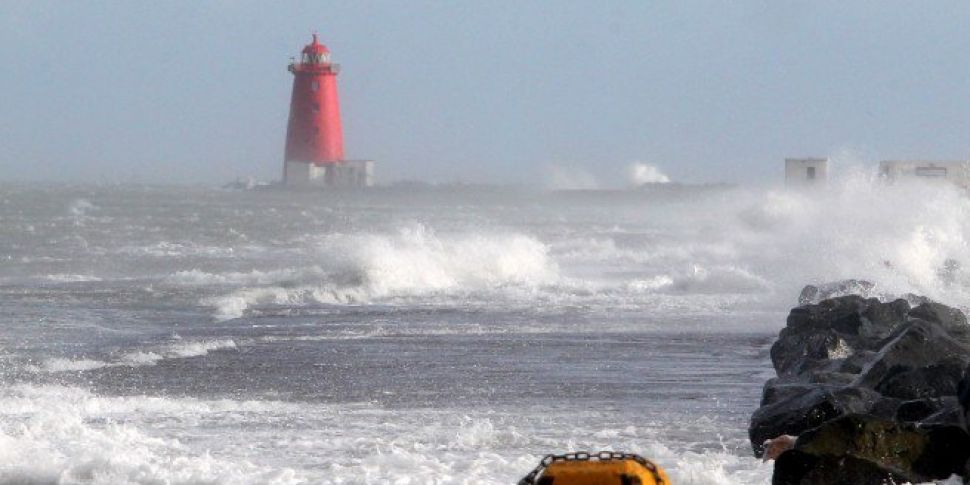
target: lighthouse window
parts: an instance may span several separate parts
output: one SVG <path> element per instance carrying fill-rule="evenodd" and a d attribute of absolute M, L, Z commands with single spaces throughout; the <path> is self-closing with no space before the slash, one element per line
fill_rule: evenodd
<path fill-rule="evenodd" d="M 319 82 L 315 80 L 311 82 L 311 90 L 315 92 L 318 91 L 319 87 Z"/>

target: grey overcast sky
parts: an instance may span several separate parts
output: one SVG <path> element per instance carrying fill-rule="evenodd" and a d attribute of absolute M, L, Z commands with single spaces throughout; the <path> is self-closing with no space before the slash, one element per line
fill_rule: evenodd
<path fill-rule="evenodd" d="M 504 183 L 540 181 L 549 167 L 571 167 L 609 181 L 635 160 L 655 164 L 675 180 L 691 182 L 769 180 L 779 177 L 783 157 L 853 153 L 866 160 L 911 158 L 970 159 L 970 2 L 960 1 L 488 1 L 302 1 L 76 1 L 2 0 L 0 4 L 0 181 L 219 183 L 241 176 L 279 178 L 291 80 L 285 66 L 317 30 L 343 68 L 339 80 L 347 157 L 377 159 L 379 181 L 416 180 Z"/>

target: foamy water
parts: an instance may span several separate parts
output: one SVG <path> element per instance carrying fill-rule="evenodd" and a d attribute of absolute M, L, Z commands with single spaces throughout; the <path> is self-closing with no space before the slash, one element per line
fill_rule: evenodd
<path fill-rule="evenodd" d="M 177 342 L 149 349 L 131 351 L 123 353 L 110 360 L 106 361 L 83 358 L 53 358 L 46 360 L 39 366 L 26 366 L 28 370 L 36 372 L 52 372 L 85 371 L 108 367 L 126 366 L 131 367 L 154 365 L 165 359 L 177 359 L 204 356 L 211 351 L 225 349 L 236 349 L 236 343 L 230 339 L 221 340 L 204 340 L 192 342 Z"/>
<path fill-rule="evenodd" d="M 630 192 L 531 193 L 508 190 L 388 190 L 357 194 L 238 192 L 167 188 L 0 187 L 0 483 L 513 483 L 549 452 L 608 449 L 639 452 L 663 465 L 677 484 L 766 483 L 772 470 L 751 456 L 745 427 L 771 371 L 767 350 L 803 285 L 847 278 L 873 280 L 875 295 L 923 294 L 963 307 L 968 299 L 968 199 L 953 188 L 936 186 L 883 186 L 860 172 L 818 191 L 692 189 L 665 184 Z"/>

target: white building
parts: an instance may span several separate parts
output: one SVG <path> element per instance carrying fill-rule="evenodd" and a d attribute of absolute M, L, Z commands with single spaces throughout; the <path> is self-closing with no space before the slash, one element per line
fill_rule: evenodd
<path fill-rule="evenodd" d="M 828 175 L 828 158 L 786 158 L 785 163 L 785 177 L 786 185 L 793 186 L 807 186 L 824 184 Z"/>
<path fill-rule="evenodd" d="M 286 161 L 284 168 L 284 184 L 288 186 L 305 187 L 356 188 L 373 186 L 374 161 L 370 160 L 344 160 L 339 162 L 319 163 L 296 161 Z"/>
<path fill-rule="evenodd" d="M 880 161 L 879 170 L 880 176 L 889 182 L 895 182 L 905 180 L 943 181 L 952 183 L 964 189 L 970 189 L 970 161 L 942 161 L 911 160 L 907 161 Z"/>

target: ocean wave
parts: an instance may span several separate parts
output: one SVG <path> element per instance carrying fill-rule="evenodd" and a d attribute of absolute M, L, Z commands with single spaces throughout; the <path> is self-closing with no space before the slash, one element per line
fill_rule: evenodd
<path fill-rule="evenodd" d="M 68 211 L 71 215 L 80 217 L 81 216 L 85 216 L 88 212 L 100 209 L 88 200 L 83 198 L 79 198 L 71 201 L 68 206 Z"/>
<path fill-rule="evenodd" d="M 204 245 L 188 242 L 161 241 L 156 243 L 142 246 L 127 246 L 118 249 L 118 252 L 134 256 L 165 257 L 177 257 L 200 256 L 217 258 L 222 257 L 232 257 L 235 253 L 235 249 L 231 247 Z"/>
<path fill-rule="evenodd" d="M 104 485 L 123 483 L 136 484 L 288 484 L 306 483 L 305 479 L 292 469 L 257 466 L 245 460 L 228 460 L 192 449 L 176 438 L 156 435 L 158 426 L 139 427 L 131 422 L 156 414 L 179 419 L 214 414 L 230 418 L 240 413 L 277 412 L 287 405 L 239 401 L 202 401 L 190 399 L 179 400 L 147 397 L 100 397 L 77 387 L 24 385 L 0 389 L 0 415 L 3 425 L 0 429 L 0 484 L 41 484 L 82 483 Z"/>
<path fill-rule="evenodd" d="M 377 294 L 400 292 L 422 292 L 470 287 L 491 287 L 510 284 L 535 285 L 555 280 L 559 269 L 549 257 L 547 246 L 534 237 L 521 234 L 488 234 L 476 233 L 438 234 L 422 224 L 401 229 L 397 234 L 356 236 L 333 238 L 333 248 L 350 256 L 350 261 L 370 290 Z"/>
<path fill-rule="evenodd" d="M 57 372 L 86 371 L 109 367 L 134 367 L 155 365 L 162 360 L 171 359 L 177 359 L 204 356 L 212 351 L 237 348 L 236 342 L 231 339 L 218 339 L 214 340 L 186 341 L 178 341 L 150 350 L 141 350 L 125 352 L 110 360 L 102 360 L 83 358 L 49 358 L 39 365 L 28 366 L 28 370 L 35 372 Z"/>
<path fill-rule="evenodd" d="M 766 279 L 743 268 L 729 265 L 706 267 L 699 265 L 692 265 L 690 270 L 680 277 L 673 280 L 672 286 L 683 292 L 694 293 L 752 293 L 768 289 L 771 285 Z"/>
<path fill-rule="evenodd" d="M 93 282 L 97 282 L 102 281 L 102 278 L 93 275 L 73 274 L 49 274 L 43 278 L 49 281 L 59 283 Z"/>
<path fill-rule="evenodd" d="M 227 295 L 206 298 L 202 300 L 203 304 L 215 308 L 215 317 L 222 320 L 241 317 L 246 311 L 253 307 L 270 305 L 279 306 L 301 306 L 315 304 L 340 305 L 362 303 L 370 300 L 371 296 L 364 288 L 354 287 L 343 287 L 335 285 L 322 285 L 318 286 L 283 287 L 275 286 L 239 289 Z"/>
<path fill-rule="evenodd" d="M 738 454 L 735 448 L 747 449 L 743 435 L 721 443 L 724 449 L 692 449 L 693 444 L 671 439 L 672 428 L 707 441 L 724 424 L 703 418 L 669 423 L 635 422 L 600 425 L 606 417 L 596 410 L 551 409 L 547 407 L 479 410 L 431 409 L 388 410 L 361 403 L 326 404 L 222 399 L 212 400 L 142 396 L 102 396 L 79 387 L 23 384 L 0 389 L 0 483 L 37 484 L 64 483 L 196 484 L 397 483 L 512 483 L 533 468 L 544 453 L 565 449 L 610 449 L 637 452 L 661 464 L 676 483 L 697 484 L 763 483 L 770 478 L 772 464 Z M 263 453 L 264 447 L 271 447 L 274 453 Z"/>
<path fill-rule="evenodd" d="M 414 225 L 389 234 L 330 235 L 324 238 L 317 249 L 319 257 L 328 258 L 335 267 L 325 281 L 286 286 L 278 285 L 243 288 L 226 295 L 206 298 L 203 303 L 215 308 L 217 317 L 223 319 L 240 317 L 251 307 L 265 305 L 352 304 L 391 298 L 502 290 L 507 287 L 531 288 L 557 281 L 558 267 L 548 254 L 548 247 L 536 238 L 521 234 L 492 234 L 470 233 L 439 234 L 421 225 Z"/>
<path fill-rule="evenodd" d="M 271 241 L 258 241 L 260 251 L 214 243 L 207 239 L 162 237 L 160 242 L 120 248 L 150 261 L 153 257 L 185 257 L 186 266 L 160 278 L 158 287 L 172 296 L 199 303 L 220 320 L 258 312 L 335 305 L 400 304 L 427 305 L 528 304 L 529 299 L 593 309 L 618 304 L 650 311 L 670 306 L 656 295 L 696 296 L 702 307 L 710 295 L 750 295 L 760 298 L 760 309 L 776 309 L 792 303 L 804 285 L 854 278 L 874 281 L 885 294 L 916 293 L 957 304 L 970 296 L 970 204 L 965 194 L 950 186 L 885 185 L 864 174 L 847 173 L 820 190 L 734 189 L 690 199 L 656 199 L 633 207 L 627 200 L 548 209 L 541 200 L 513 217 L 506 216 L 507 208 L 475 205 L 469 210 L 487 224 L 477 228 L 429 213 L 422 217 L 428 224 L 405 223 L 400 229 L 379 229 L 367 219 L 356 219 L 356 208 L 347 209 L 348 225 L 300 228 Z M 83 281 L 83 273 L 47 271 L 51 281 Z M 485 229 L 496 222 L 514 229 Z M 685 302 L 678 300 L 671 304 L 680 309 Z"/>
<path fill-rule="evenodd" d="M 198 269 L 178 271 L 162 279 L 167 284 L 193 286 L 220 285 L 245 285 L 274 283 L 305 278 L 309 275 L 321 276 L 325 273 L 318 267 L 311 267 L 307 268 L 292 268 L 266 271 L 252 270 L 248 272 L 230 272 L 218 273 L 208 272 Z"/>
<path fill-rule="evenodd" d="M 629 183 L 634 186 L 641 186 L 647 184 L 665 184 L 671 182 L 670 178 L 662 172 L 660 168 L 654 165 L 641 162 L 634 162 L 627 168 Z"/>

